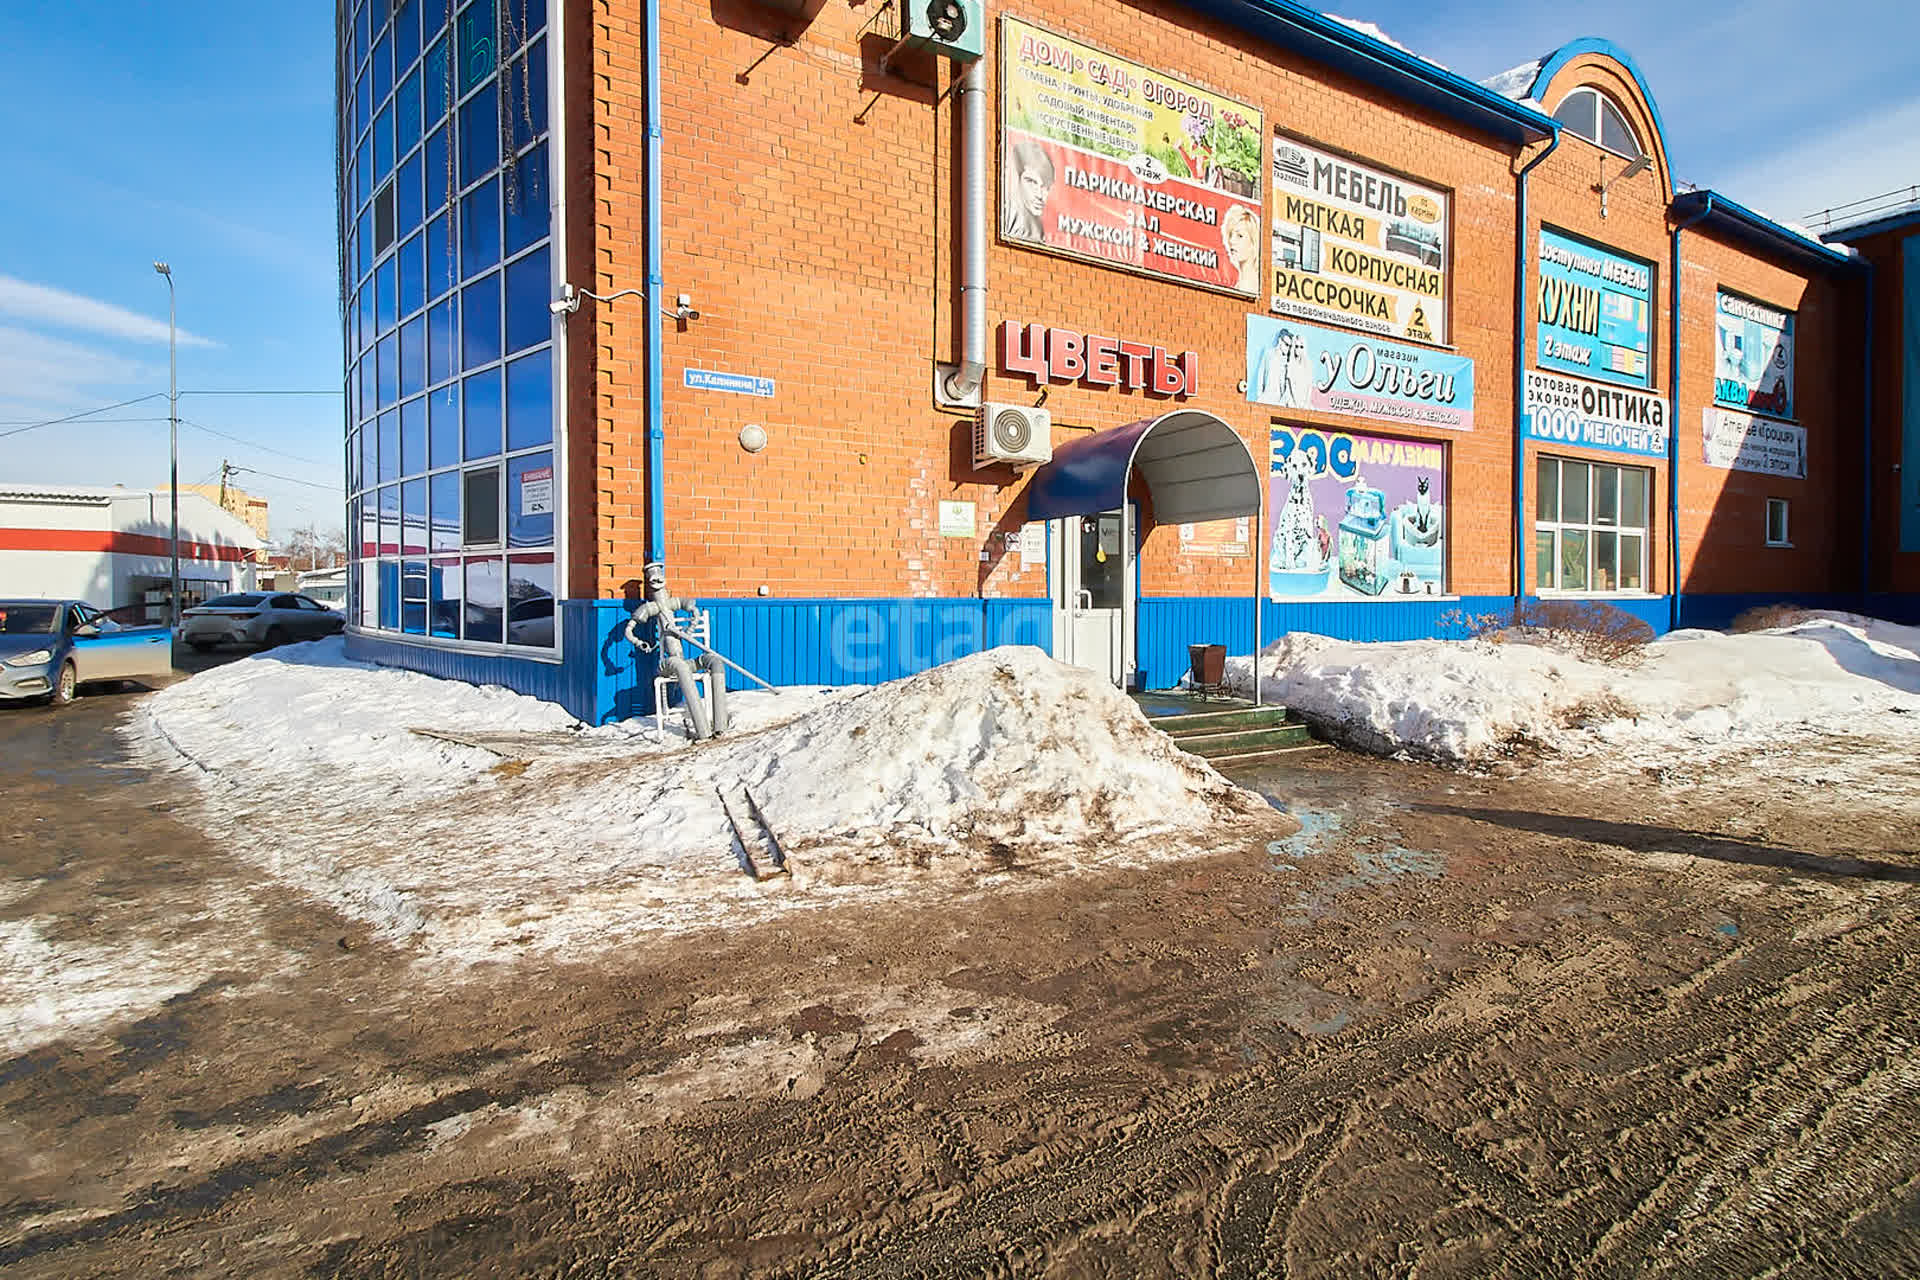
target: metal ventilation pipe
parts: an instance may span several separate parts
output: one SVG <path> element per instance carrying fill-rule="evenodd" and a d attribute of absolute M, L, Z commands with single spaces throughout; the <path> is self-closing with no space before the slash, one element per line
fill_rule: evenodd
<path fill-rule="evenodd" d="M 944 389 L 951 400 L 966 400 L 977 394 L 985 374 L 988 342 L 986 253 L 988 237 L 988 122 L 983 58 L 969 63 L 957 87 L 962 128 L 962 190 L 960 216 L 962 251 L 960 282 L 963 325 L 962 362 L 945 377 Z"/>

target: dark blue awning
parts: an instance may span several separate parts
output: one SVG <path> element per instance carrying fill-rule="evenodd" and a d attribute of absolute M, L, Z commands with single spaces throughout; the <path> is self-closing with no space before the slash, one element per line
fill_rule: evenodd
<path fill-rule="evenodd" d="M 1157 524 L 1183 524 L 1259 514 L 1261 503 L 1260 473 L 1249 448 L 1234 429 L 1215 416 L 1195 409 L 1177 411 L 1068 441 L 1055 449 L 1052 460 L 1037 471 L 1027 491 L 1027 519 L 1037 520 L 1120 510 L 1125 502 L 1129 473 L 1138 468 L 1150 491 Z"/>

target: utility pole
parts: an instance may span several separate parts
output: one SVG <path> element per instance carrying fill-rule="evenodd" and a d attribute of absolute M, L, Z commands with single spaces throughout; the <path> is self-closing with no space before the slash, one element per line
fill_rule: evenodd
<path fill-rule="evenodd" d="M 179 564 L 177 375 L 174 283 L 169 266 L 165 261 L 156 261 L 153 265 L 156 272 L 166 278 L 169 292 L 169 348 L 170 500 L 170 625 L 177 630 L 180 622 L 181 585 Z"/>

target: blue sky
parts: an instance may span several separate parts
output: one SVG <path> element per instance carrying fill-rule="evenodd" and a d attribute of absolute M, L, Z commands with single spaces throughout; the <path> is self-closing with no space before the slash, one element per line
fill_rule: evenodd
<path fill-rule="evenodd" d="M 172 263 L 179 301 L 181 414 L 182 481 L 212 480 L 223 458 L 250 469 L 237 482 L 272 501 L 275 528 L 340 525 L 340 348 L 335 275 L 330 2 L 279 3 L 10 0 L 0 8 L 0 48 L 8 49 L 9 179 L 0 214 L 0 431 L 166 389 L 166 285 L 150 267 L 156 257 Z M 1624 0 L 1608 6 L 1343 0 L 1335 11 L 1377 24 L 1412 49 L 1477 80 L 1581 36 L 1600 35 L 1626 48 L 1644 69 L 1663 113 L 1675 174 L 1785 219 L 1920 181 L 1920 61 L 1905 0 L 1828 0 L 1811 20 L 1806 0 L 1766 0 L 1716 7 L 1697 17 L 1673 0 Z M 92 418 L 25 432 L 0 443 L 0 480 L 147 485 L 166 479 L 165 397 Z M 327 391 L 327 395 L 211 395 L 215 391 Z"/>

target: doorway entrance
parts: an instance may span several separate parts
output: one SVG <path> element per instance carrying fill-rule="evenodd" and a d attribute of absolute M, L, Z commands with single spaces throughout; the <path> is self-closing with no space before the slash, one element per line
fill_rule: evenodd
<path fill-rule="evenodd" d="M 1127 537 L 1129 523 L 1120 510 L 1061 518 L 1055 522 L 1054 555 L 1055 658 L 1098 673 L 1124 688 L 1133 667 L 1126 639 L 1132 629 L 1127 625 L 1133 604 L 1134 538 Z"/>

